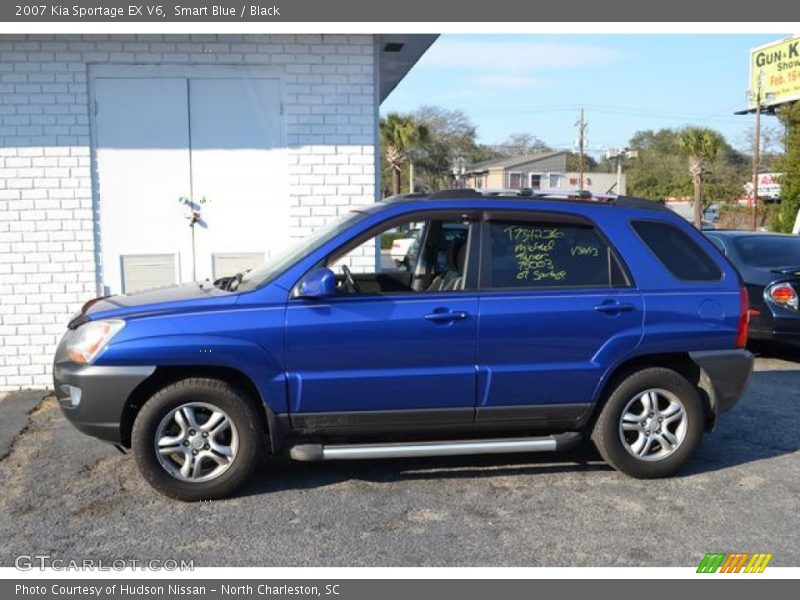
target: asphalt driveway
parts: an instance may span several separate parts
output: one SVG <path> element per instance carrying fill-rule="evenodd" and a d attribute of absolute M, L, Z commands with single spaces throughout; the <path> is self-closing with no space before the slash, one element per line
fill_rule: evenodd
<path fill-rule="evenodd" d="M 746 398 L 722 419 L 715 434 L 706 436 L 690 469 L 677 478 L 642 482 L 621 476 L 601 463 L 588 445 L 568 455 L 536 455 L 313 464 L 286 463 L 265 468 L 237 499 L 189 505 L 167 500 L 154 493 L 139 477 L 132 458 L 75 431 L 61 416 L 54 400 L 39 392 L 8 393 L 0 401 L 0 566 L 11 566 L 19 554 L 45 554 L 64 559 L 192 559 L 199 566 L 695 566 L 707 551 L 774 552 L 773 565 L 800 566 L 800 427 L 797 407 L 800 400 L 800 361 L 760 357 Z"/>

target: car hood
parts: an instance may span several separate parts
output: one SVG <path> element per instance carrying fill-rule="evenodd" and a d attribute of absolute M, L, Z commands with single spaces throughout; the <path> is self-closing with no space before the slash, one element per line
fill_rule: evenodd
<path fill-rule="evenodd" d="M 229 305 L 236 302 L 238 294 L 222 290 L 213 286 L 210 282 L 198 283 L 193 282 L 169 287 L 157 288 L 129 294 L 122 294 L 96 298 L 84 304 L 80 312 L 71 320 L 71 326 L 78 321 L 93 320 L 101 318 L 133 317 L 151 314 L 197 309 L 205 309 Z"/>

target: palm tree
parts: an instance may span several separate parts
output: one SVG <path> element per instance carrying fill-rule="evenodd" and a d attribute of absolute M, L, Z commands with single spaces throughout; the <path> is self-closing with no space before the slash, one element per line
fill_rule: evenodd
<path fill-rule="evenodd" d="M 393 194 L 400 194 L 400 176 L 403 165 L 408 161 L 407 150 L 427 142 L 429 135 L 428 127 L 418 122 L 412 117 L 392 113 L 380 120 L 380 130 L 381 144 L 387 162 L 392 172 L 392 186 Z"/>
<path fill-rule="evenodd" d="M 702 229 L 702 190 L 709 164 L 719 153 L 725 143 L 721 135 L 711 129 L 691 127 L 681 131 L 678 139 L 680 150 L 689 158 L 689 169 L 692 179 L 694 194 L 694 224 L 697 229 Z"/>

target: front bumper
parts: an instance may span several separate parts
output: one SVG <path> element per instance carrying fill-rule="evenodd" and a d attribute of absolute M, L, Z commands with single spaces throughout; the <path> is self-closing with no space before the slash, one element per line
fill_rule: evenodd
<path fill-rule="evenodd" d="M 110 366 L 82 365 L 70 362 L 56 362 L 53 373 L 55 393 L 63 414 L 80 432 L 108 441 L 116 443 L 122 442 L 121 422 L 126 401 L 135 388 L 155 372 L 155 366 Z"/>
<path fill-rule="evenodd" d="M 749 379 L 753 369 L 754 357 L 749 351 L 742 349 L 731 350 L 690 352 L 690 358 L 701 368 L 701 385 L 709 395 L 711 407 L 715 417 L 735 405 L 745 393 Z"/>

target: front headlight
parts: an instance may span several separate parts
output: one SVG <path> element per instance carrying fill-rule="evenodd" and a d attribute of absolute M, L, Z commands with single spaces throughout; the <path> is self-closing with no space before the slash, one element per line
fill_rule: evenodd
<path fill-rule="evenodd" d="M 109 342 L 125 325 L 125 320 L 102 320 L 98 321 L 90 321 L 78 327 L 73 333 L 66 346 L 67 355 L 71 361 L 83 364 L 89 364 Z"/>

